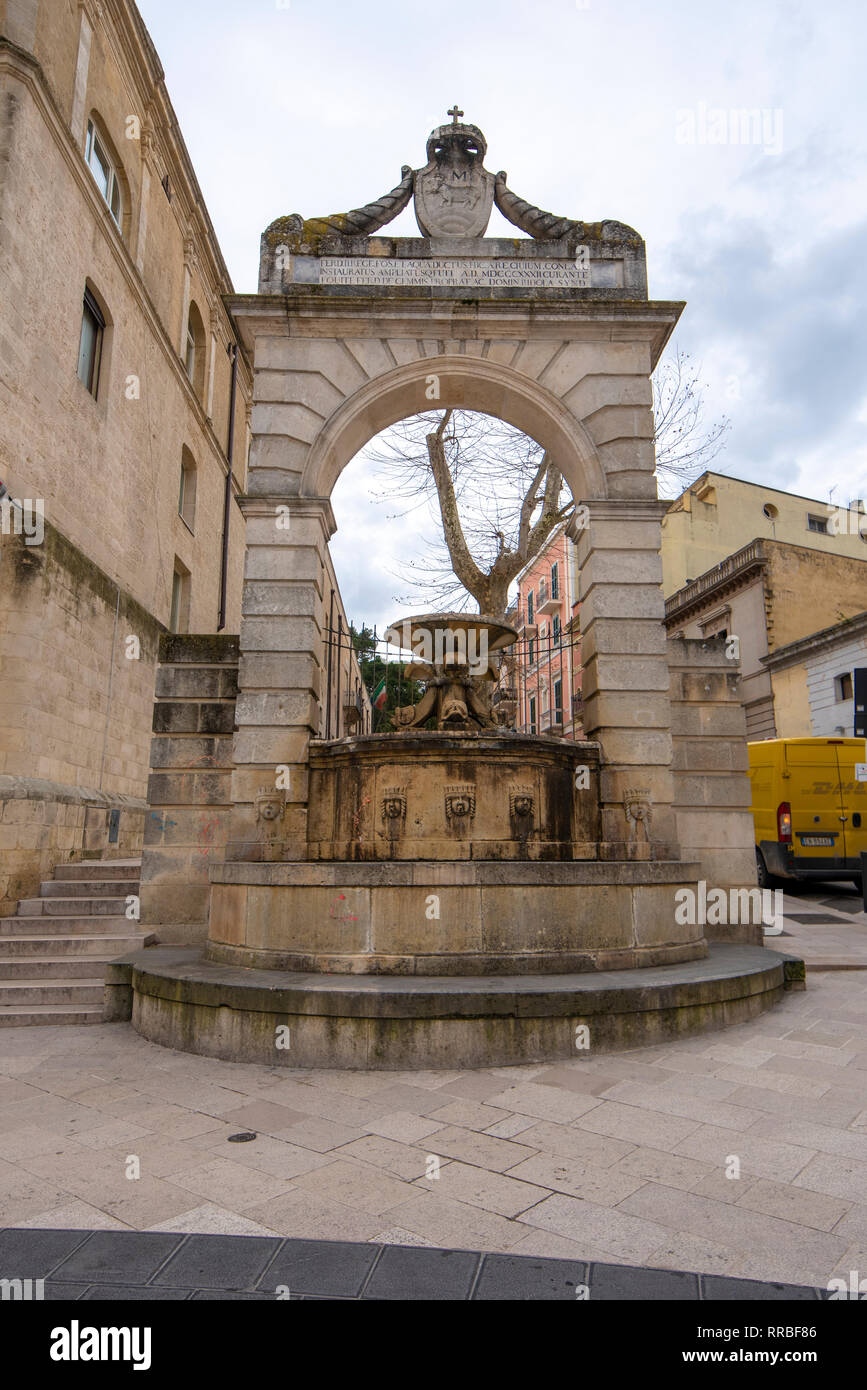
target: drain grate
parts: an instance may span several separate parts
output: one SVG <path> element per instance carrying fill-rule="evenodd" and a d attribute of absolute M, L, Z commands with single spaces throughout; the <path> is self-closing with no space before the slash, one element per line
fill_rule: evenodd
<path fill-rule="evenodd" d="M 812 924 L 817 925 L 831 924 L 838 925 L 848 925 L 838 916 L 834 916 L 819 914 L 795 913 L 786 913 L 785 916 L 788 921 L 806 925 Z"/>

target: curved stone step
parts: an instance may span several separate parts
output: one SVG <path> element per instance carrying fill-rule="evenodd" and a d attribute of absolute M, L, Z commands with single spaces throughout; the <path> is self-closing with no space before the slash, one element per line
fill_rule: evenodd
<path fill-rule="evenodd" d="M 204 958 L 202 947 L 149 949 L 115 961 L 106 969 L 106 1010 L 110 1019 L 131 1018 L 132 996 L 136 995 L 136 1030 L 161 1045 L 227 1060 L 302 1067 L 393 1069 L 502 1066 L 589 1056 L 654 1044 L 750 1020 L 777 1003 L 786 988 L 803 988 L 803 961 L 762 947 L 713 942 L 706 958 L 673 965 L 555 975 L 467 976 L 422 976 L 342 975 L 231 967 Z M 289 1028 L 289 1047 L 274 1047 L 277 1027 Z"/>

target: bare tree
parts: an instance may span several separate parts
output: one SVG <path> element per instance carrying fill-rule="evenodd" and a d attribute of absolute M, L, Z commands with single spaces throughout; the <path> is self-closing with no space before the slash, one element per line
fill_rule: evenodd
<path fill-rule="evenodd" d="M 385 485 L 372 493 L 381 502 L 401 501 L 393 520 L 425 507 L 434 526 L 436 539 L 428 542 L 419 559 L 403 561 L 399 576 L 415 594 L 394 596 L 401 606 L 419 602 L 430 608 L 465 610 L 474 600 L 479 611 L 502 619 L 508 607 L 508 589 L 519 572 L 539 553 L 559 523 L 569 518 L 575 505 L 556 463 L 537 441 L 493 416 L 451 408 L 405 419 L 376 438 L 363 452 Z M 724 419 L 702 434 L 703 397 L 697 371 L 680 351 L 658 371 L 654 394 L 657 477 L 666 494 L 676 493 L 701 473 L 720 448 L 730 423 Z"/>
<path fill-rule="evenodd" d="M 480 612 L 502 619 L 508 607 L 508 592 L 513 579 L 541 550 L 554 529 L 574 508 L 560 472 L 544 449 L 533 439 L 498 419 L 475 412 L 449 410 L 410 418 L 380 436 L 365 452 L 366 458 L 385 474 L 389 486 L 378 493 L 378 501 L 401 499 L 401 510 L 390 514 L 396 519 L 425 505 L 440 534 L 418 561 L 407 561 L 399 574 L 430 605 L 463 610 L 474 600 Z M 407 596 L 398 596 L 395 601 L 405 605 Z"/>
<path fill-rule="evenodd" d="M 662 362 L 657 369 L 653 383 L 654 413 L 654 438 L 656 449 L 656 476 L 662 496 L 676 496 L 702 473 L 723 446 L 730 422 L 727 416 L 716 422 L 705 432 L 703 428 L 703 386 L 699 379 L 699 368 L 693 365 L 688 355 L 678 348 L 673 357 Z"/>

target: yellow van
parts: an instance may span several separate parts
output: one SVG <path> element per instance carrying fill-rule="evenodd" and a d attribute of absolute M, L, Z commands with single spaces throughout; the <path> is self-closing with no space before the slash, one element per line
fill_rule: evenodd
<path fill-rule="evenodd" d="M 755 741 L 748 746 L 759 885 L 765 887 L 776 877 L 803 879 L 849 879 L 861 888 L 861 853 L 867 853 L 867 781 L 856 779 L 856 764 L 864 764 L 867 757 L 864 738 L 820 737 Z"/>

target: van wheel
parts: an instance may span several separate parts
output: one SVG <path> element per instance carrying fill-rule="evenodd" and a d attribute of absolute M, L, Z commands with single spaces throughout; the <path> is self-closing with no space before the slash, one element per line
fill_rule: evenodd
<path fill-rule="evenodd" d="M 772 888 L 776 884 L 777 880 L 775 876 L 769 873 L 762 854 L 760 850 L 756 848 L 757 881 L 760 889 Z"/>

